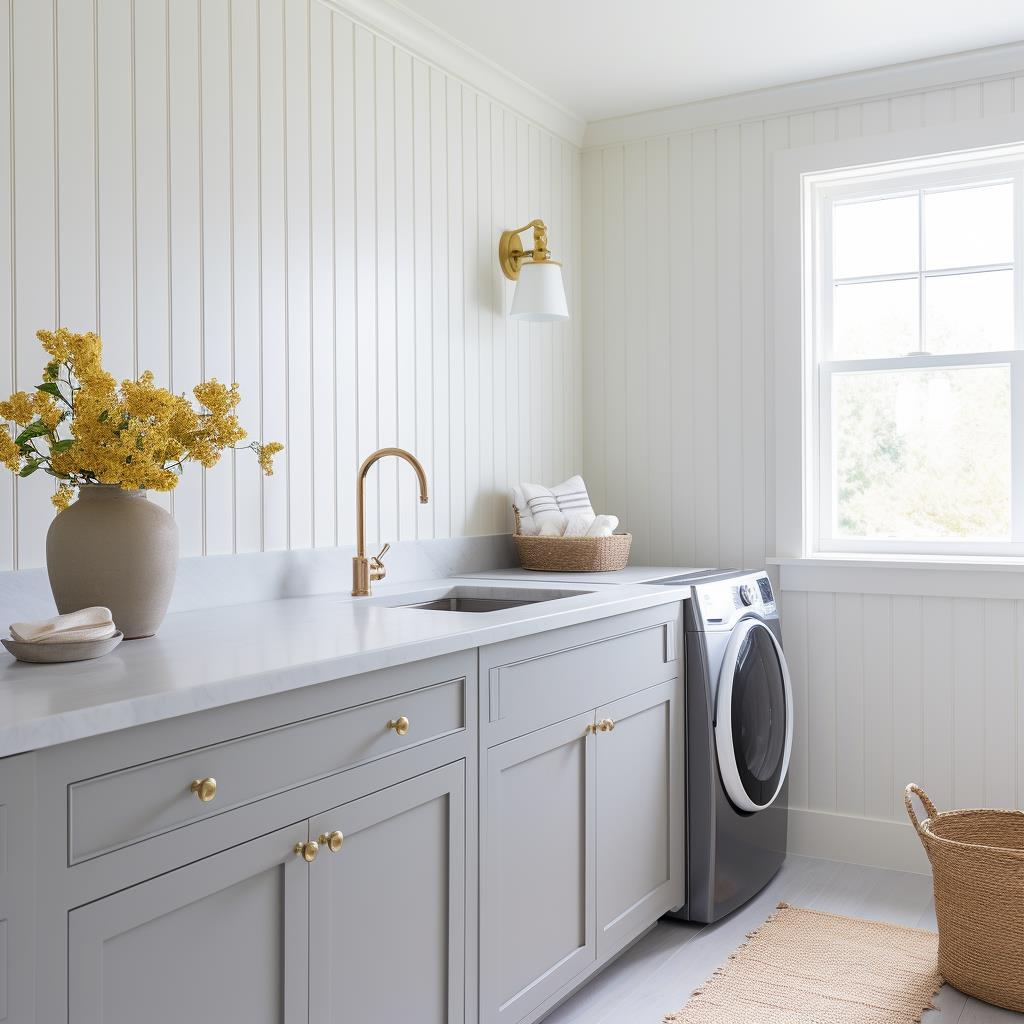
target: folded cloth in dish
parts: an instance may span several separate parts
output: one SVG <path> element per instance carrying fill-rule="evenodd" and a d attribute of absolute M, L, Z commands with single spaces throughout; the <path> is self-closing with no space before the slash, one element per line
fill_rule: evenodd
<path fill-rule="evenodd" d="M 578 538 L 586 536 L 591 521 L 586 515 L 569 515 L 564 531 L 562 535 L 568 538 Z"/>
<path fill-rule="evenodd" d="M 616 516 L 608 515 L 597 515 L 590 525 L 585 536 L 592 537 L 604 537 L 611 536 L 619 524 L 619 520 Z"/>
<path fill-rule="evenodd" d="M 110 610 L 99 605 L 40 621 L 12 623 L 9 628 L 13 640 L 29 643 L 67 643 L 106 639 L 114 635 L 117 631 Z"/>

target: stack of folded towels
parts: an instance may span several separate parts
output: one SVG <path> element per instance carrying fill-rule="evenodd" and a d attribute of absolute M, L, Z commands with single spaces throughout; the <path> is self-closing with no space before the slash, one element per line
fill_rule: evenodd
<path fill-rule="evenodd" d="M 513 503 L 520 513 L 520 533 L 525 536 L 560 537 L 574 538 L 611 536 L 619 524 L 618 518 L 611 515 L 595 515 L 586 486 L 581 476 L 575 475 L 557 486 L 549 488 L 542 485 L 524 483 L 512 490 Z"/>
<path fill-rule="evenodd" d="M 108 639 L 117 632 L 110 610 L 106 607 L 96 606 L 65 614 L 41 621 L 12 623 L 9 627 L 12 639 L 25 643 L 58 644 Z"/>

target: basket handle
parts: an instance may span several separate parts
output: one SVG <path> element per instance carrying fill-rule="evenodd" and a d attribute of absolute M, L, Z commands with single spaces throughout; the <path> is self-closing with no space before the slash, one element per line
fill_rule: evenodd
<path fill-rule="evenodd" d="M 939 812 L 924 790 L 916 784 L 912 783 L 905 788 L 904 800 L 907 812 L 912 824 L 919 835 L 923 835 L 923 829 L 913 808 L 912 796 L 917 795 L 925 809 L 929 819 L 936 817 Z"/>
<path fill-rule="evenodd" d="M 517 536 L 521 533 L 521 520 L 519 508 L 513 503 L 512 507 L 514 519 L 514 529 L 513 534 Z"/>

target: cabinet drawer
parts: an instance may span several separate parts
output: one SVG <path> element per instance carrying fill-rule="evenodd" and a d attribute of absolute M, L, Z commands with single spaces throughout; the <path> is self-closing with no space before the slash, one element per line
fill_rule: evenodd
<path fill-rule="evenodd" d="M 488 650 L 485 668 L 488 690 L 485 728 L 488 746 L 591 709 L 677 675 L 680 666 L 678 604 L 571 627 L 553 633 L 503 643 Z"/>
<path fill-rule="evenodd" d="M 466 729 L 466 678 L 447 680 L 373 702 L 80 781 L 69 785 L 69 864 L 83 861 L 295 786 Z M 207 803 L 190 790 L 193 780 L 216 779 L 216 795 Z M 387 724 L 403 717 L 408 719 L 408 731 L 401 735 Z"/>

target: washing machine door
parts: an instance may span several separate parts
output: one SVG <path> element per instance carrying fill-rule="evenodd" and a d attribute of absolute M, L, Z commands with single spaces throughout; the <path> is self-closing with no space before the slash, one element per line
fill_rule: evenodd
<path fill-rule="evenodd" d="M 758 618 L 748 617 L 740 621 L 733 631 L 722 666 L 716 704 L 715 736 L 721 777 L 728 797 L 740 811 L 759 812 L 771 805 L 781 791 L 790 762 L 793 731 L 792 690 L 788 669 L 780 643 L 765 623 Z"/>

